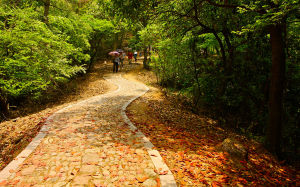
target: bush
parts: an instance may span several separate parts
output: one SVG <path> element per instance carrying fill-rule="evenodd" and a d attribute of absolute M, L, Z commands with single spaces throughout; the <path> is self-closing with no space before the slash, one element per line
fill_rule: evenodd
<path fill-rule="evenodd" d="M 0 42 L 0 86 L 7 94 L 10 99 L 15 99 L 27 96 L 39 97 L 43 90 L 47 89 L 48 86 L 58 82 L 63 82 L 70 78 L 79 72 L 84 72 L 84 67 L 80 64 L 74 65 L 72 59 L 76 59 L 77 61 L 88 60 L 88 57 L 81 52 L 85 49 L 88 49 L 88 44 L 86 44 L 85 37 L 81 40 L 83 43 L 77 42 L 77 46 L 71 42 L 74 42 L 65 34 L 57 34 L 58 27 L 54 30 L 54 23 L 52 26 L 54 33 L 49 27 L 39 20 L 39 15 L 32 8 L 16 9 L 11 10 L 2 7 L 0 10 Z M 57 26 L 59 25 L 56 21 Z"/>

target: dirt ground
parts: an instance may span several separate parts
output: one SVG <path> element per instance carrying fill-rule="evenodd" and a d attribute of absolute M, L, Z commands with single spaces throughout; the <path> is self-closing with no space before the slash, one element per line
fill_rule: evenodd
<path fill-rule="evenodd" d="M 179 186 L 281 186 L 299 186 L 299 174 L 296 170 L 282 164 L 265 151 L 262 145 L 232 132 L 227 129 L 223 129 L 218 126 L 218 122 L 204 115 L 196 115 L 189 111 L 190 106 L 186 106 L 175 94 L 171 95 L 166 93 L 157 85 L 155 76 L 152 72 L 140 69 L 137 69 L 124 76 L 125 78 L 142 82 L 147 85 L 151 89 L 147 93 L 133 102 L 127 109 L 127 114 L 137 127 L 147 136 L 157 149 L 172 172 Z M 216 150 L 225 138 L 234 138 L 243 146 L 248 150 L 247 158 L 243 160 L 232 159 L 228 154 Z"/>

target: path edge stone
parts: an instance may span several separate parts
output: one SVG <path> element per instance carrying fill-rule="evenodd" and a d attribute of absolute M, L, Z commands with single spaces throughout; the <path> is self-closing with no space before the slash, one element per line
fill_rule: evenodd
<path fill-rule="evenodd" d="M 45 123 L 37 135 L 35 137 L 19 155 L 15 158 L 1 171 L 0 172 L 0 183 L 3 181 L 7 180 L 11 175 L 13 173 L 15 173 L 18 168 L 27 158 L 36 148 L 47 134 L 46 132 L 42 130 L 42 129 L 46 129 L 44 128 L 46 124 L 47 123 Z"/>
<path fill-rule="evenodd" d="M 126 109 L 129 105 L 129 104 L 149 91 L 149 88 L 145 85 L 141 83 L 135 83 L 142 85 L 145 89 L 145 91 L 139 95 L 138 95 L 130 100 L 122 106 L 121 114 L 124 120 L 129 126 L 129 128 L 133 131 L 137 131 L 137 136 L 139 136 L 144 142 L 144 147 L 146 148 L 149 155 L 157 171 L 161 171 L 162 175 L 158 175 L 160 176 L 161 187 L 177 187 L 177 185 L 174 177 L 172 173 L 168 167 L 164 162 L 160 154 L 157 150 L 153 149 L 154 146 L 146 136 L 140 131 L 138 129 L 130 120 L 126 114 Z M 126 79 L 122 77 L 121 75 L 121 78 Z"/>

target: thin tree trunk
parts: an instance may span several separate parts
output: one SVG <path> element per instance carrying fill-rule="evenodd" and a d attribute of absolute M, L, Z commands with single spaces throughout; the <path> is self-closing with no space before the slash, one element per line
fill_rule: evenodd
<path fill-rule="evenodd" d="M 122 29 L 121 34 L 118 46 L 119 49 L 122 49 L 123 47 L 124 33 L 125 33 Z"/>
<path fill-rule="evenodd" d="M 224 46 L 221 39 L 215 31 L 212 31 L 212 32 L 214 35 L 216 39 L 217 40 L 220 47 L 220 48 L 221 53 L 223 64 L 224 69 L 226 66 L 226 55 Z"/>
<path fill-rule="evenodd" d="M 50 7 L 50 0 L 44 0 L 44 13 L 43 22 L 48 25 L 49 21 L 48 20 L 49 11 Z"/>
<path fill-rule="evenodd" d="M 191 51 L 193 52 L 191 52 L 193 64 L 194 72 L 194 77 L 197 84 L 197 89 L 198 93 L 196 93 L 196 100 L 194 101 L 195 109 L 194 107 L 194 112 L 197 112 L 198 105 L 200 98 L 200 94 L 201 90 L 200 89 L 201 85 L 200 87 L 199 76 L 199 71 L 197 69 L 197 65 L 195 56 L 196 52 L 196 42 L 194 38 L 193 41 L 191 48 L 192 48 Z"/>
<path fill-rule="evenodd" d="M 8 116 L 9 112 L 9 107 L 7 106 L 9 106 L 7 102 L 6 98 L 2 90 L 0 88 L 0 114 L 4 115 L 5 117 Z"/>
<path fill-rule="evenodd" d="M 155 71 L 154 71 L 156 76 L 157 84 L 159 83 L 159 71 L 158 73 L 159 70 L 157 64 L 157 60 L 154 61 L 155 65 Z M 158 55 L 158 59 L 160 59 L 159 53 Z"/>
<path fill-rule="evenodd" d="M 270 38 L 272 53 L 272 61 L 271 76 L 269 104 L 269 121 L 266 136 L 266 146 L 272 153 L 276 153 L 279 157 L 280 153 L 280 144 L 282 125 L 283 97 L 283 93 L 285 77 L 285 62 L 284 41 L 283 32 L 284 30 L 282 25 L 279 24 L 271 26 L 270 31 Z"/>
<path fill-rule="evenodd" d="M 145 69 L 149 69 L 147 55 L 148 57 L 147 48 L 148 47 L 144 47 L 143 51 L 144 55 L 143 66 Z"/>
<path fill-rule="evenodd" d="M 225 73 L 226 75 L 230 75 L 232 72 L 232 68 L 234 60 L 234 48 L 231 44 L 229 36 L 229 32 L 226 28 L 222 33 L 224 37 L 225 41 L 225 42 L 227 46 L 229 57 L 227 61 L 226 60 Z"/>
<path fill-rule="evenodd" d="M 115 35 L 115 38 L 113 46 L 113 47 L 115 51 L 118 47 L 119 38 L 119 34 L 117 32 Z"/>
<path fill-rule="evenodd" d="M 222 66 L 224 69 L 225 75 L 226 73 L 227 62 L 226 57 L 225 48 L 223 44 L 221 39 L 215 31 L 211 32 L 213 33 L 219 44 L 221 53 L 222 61 L 223 62 Z M 218 94 L 219 98 L 224 95 L 226 88 L 227 84 L 227 80 L 223 79 L 222 78 L 221 84 L 218 90 Z M 220 99 L 219 100 L 221 103 Z"/>

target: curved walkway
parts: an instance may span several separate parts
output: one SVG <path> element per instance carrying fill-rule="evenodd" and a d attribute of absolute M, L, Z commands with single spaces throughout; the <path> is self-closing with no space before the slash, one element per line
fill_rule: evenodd
<path fill-rule="evenodd" d="M 122 78 L 120 75 L 113 74 L 106 77 L 106 79 L 119 87 L 116 91 L 107 94 L 96 96 L 78 103 L 69 106 L 57 112 L 50 117 L 38 135 L 19 156 L 0 172 L 0 185 L 11 186 L 125 186 L 131 185 L 136 186 L 160 186 L 176 186 L 174 178 L 167 166 L 163 163 L 162 159 L 157 151 L 152 149 L 153 145 L 149 141 L 129 120 L 125 114 L 125 110 L 129 103 L 146 92 L 148 88 L 140 83 L 132 82 Z"/>

